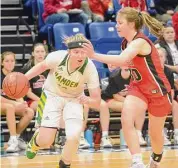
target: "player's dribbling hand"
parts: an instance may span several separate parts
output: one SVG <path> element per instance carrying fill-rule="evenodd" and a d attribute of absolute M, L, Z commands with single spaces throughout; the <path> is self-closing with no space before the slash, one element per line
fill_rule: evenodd
<path fill-rule="evenodd" d="M 90 58 L 94 58 L 95 56 L 95 54 L 94 49 L 92 44 L 88 39 L 87 43 L 83 43 L 82 47 L 84 48 L 82 48 L 83 52 L 87 55 L 86 56 Z"/>
<path fill-rule="evenodd" d="M 79 97 L 78 96 L 78 100 L 80 104 L 88 104 L 89 103 L 89 99 L 90 99 L 88 96 L 82 95 Z"/>

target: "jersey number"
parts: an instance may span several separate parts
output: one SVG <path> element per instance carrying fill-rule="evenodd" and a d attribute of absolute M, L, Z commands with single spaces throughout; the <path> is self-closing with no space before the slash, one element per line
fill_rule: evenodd
<path fill-rule="evenodd" d="M 142 76 L 141 75 L 137 69 L 131 69 L 131 76 L 134 81 L 141 81 L 142 80 Z"/>

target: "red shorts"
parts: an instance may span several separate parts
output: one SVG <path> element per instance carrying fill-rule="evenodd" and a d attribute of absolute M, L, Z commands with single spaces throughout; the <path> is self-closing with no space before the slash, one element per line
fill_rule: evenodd
<path fill-rule="evenodd" d="M 172 101 L 171 94 L 169 94 L 169 93 L 163 96 L 158 97 L 154 97 L 148 98 L 142 93 L 141 92 L 137 87 L 131 87 L 133 88 L 129 89 L 128 95 L 132 95 L 137 97 L 141 99 L 147 103 L 148 105 L 148 112 L 154 116 L 159 117 L 163 117 L 171 113 L 172 107 Z"/>

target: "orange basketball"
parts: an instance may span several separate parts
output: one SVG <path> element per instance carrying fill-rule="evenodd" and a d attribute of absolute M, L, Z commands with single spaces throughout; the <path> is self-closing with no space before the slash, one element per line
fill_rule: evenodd
<path fill-rule="evenodd" d="M 9 73 L 4 79 L 2 84 L 2 88 L 6 95 L 9 97 L 13 99 L 18 99 L 24 97 L 27 93 L 29 89 L 30 85 L 28 80 L 25 75 L 19 72 L 11 72 L 13 73 Z"/>

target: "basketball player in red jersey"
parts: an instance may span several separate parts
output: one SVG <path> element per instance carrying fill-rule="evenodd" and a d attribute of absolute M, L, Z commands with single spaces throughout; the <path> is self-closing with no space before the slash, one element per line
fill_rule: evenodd
<path fill-rule="evenodd" d="M 139 12 L 131 7 L 127 7 L 120 10 L 117 15 L 117 23 L 116 28 L 120 36 L 124 38 L 122 45 L 122 52 L 119 56 L 109 55 L 96 54 L 91 43 L 83 45 L 83 51 L 85 51 L 89 57 L 97 60 L 104 63 L 111 64 L 118 66 L 127 66 L 131 69 L 132 79 L 129 89 L 129 93 L 124 102 L 121 120 L 125 139 L 132 155 L 132 163 L 131 168 L 145 168 L 143 162 L 137 134 L 134 125 L 135 118 L 140 114 L 138 113 L 144 113 L 147 109 L 149 113 L 149 131 L 151 142 L 153 152 L 150 159 L 150 162 L 147 166 L 147 168 L 158 168 L 162 157 L 163 147 L 163 143 L 164 141 L 162 132 L 167 114 L 171 112 L 170 86 L 161 66 L 159 58 L 158 53 L 152 42 L 143 34 L 140 31 L 143 25 L 147 26 L 152 34 L 158 37 L 161 35 L 162 28 L 162 24 L 155 19 L 151 17 L 145 12 Z"/>

